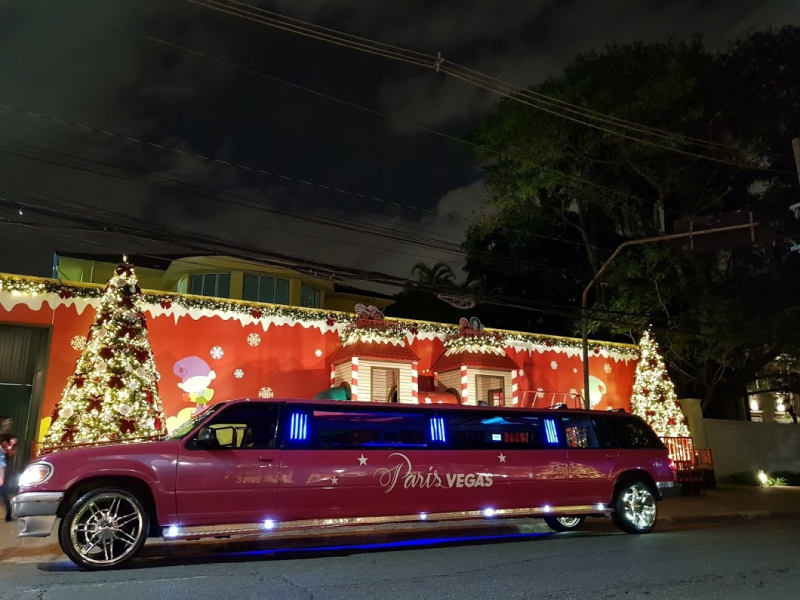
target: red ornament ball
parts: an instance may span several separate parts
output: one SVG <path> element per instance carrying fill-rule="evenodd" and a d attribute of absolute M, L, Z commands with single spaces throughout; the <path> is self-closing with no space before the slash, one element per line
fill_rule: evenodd
<path fill-rule="evenodd" d="M 253 309 L 251 312 L 251 316 L 256 319 L 257 319 L 261 318 L 262 314 L 261 310 L 257 309 Z"/>

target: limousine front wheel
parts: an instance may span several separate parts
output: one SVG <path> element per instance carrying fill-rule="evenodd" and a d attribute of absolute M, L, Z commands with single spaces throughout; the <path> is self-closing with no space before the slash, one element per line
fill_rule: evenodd
<path fill-rule="evenodd" d="M 646 533 L 652 530 L 655 525 L 657 513 L 656 497 L 650 487 L 641 481 L 631 481 L 621 483 L 614 498 L 612 518 L 619 528 L 628 533 Z"/>
<path fill-rule="evenodd" d="M 69 558 L 79 566 L 89 569 L 100 569 L 117 567 L 133 558 L 145 543 L 149 526 L 149 520 L 147 512 L 139 499 L 126 490 L 117 488 L 102 488 L 90 492 L 81 497 L 71 508 L 63 520 L 59 532 L 59 541 L 62 549 Z"/>
<path fill-rule="evenodd" d="M 547 525 L 553 530 L 559 532 L 563 532 L 574 531 L 580 528 L 586 518 L 582 516 L 564 516 L 562 517 L 545 517 L 544 519 Z"/>

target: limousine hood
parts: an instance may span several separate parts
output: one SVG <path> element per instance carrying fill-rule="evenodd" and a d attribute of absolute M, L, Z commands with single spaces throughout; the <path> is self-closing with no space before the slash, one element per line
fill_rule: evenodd
<path fill-rule="evenodd" d="M 176 440 L 159 440 L 155 441 L 114 444 L 71 449 L 55 452 L 41 456 L 29 466 L 20 481 L 20 491 L 43 491 L 68 489 L 75 481 L 90 476 L 135 476 L 150 481 L 159 479 L 158 475 L 165 467 L 174 471 L 174 467 L 180 442 Z M 32 479 L 33 483 L 28 483 L 30 476 L 29 471 L 34 471 L 43 466 L 50 469 L 43 481 L 36 483 L 36 478 Z"/>

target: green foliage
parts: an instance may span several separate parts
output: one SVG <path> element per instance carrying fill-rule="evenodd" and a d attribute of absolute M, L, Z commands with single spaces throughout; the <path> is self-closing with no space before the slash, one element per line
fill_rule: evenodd
<path fill-rule="evenodd" d="M 797 178 L 785 156 L 791 152 L 791 136 L 800 134 L 800 27 L 753 34 L 720 53 L 710 53 L 699 39 L 608 46 L 607 50 L 581 55 L 558 76 L 529 89 L 556 101 L 531 100 L 538 108 L 506 98 L 469 139 L 482 147 L 477 156 L 485 171 L 488 192 L 484 214 L 470 226 L 466 242 L 468 280 L 483 290 L 550 304 L 562 333 L 576 333 L 581 291 L 620 242 L 672 233 L 678 220 L 739 210 L 754 210 L 761 224 L 776 227 L 775 243 L 693 255 L 666 242 L 625 250 L 614 262 L 594 291 L 592 333 L 632 341 L 652 323 L 679 396 L 701 397 L 705 404 L 742 394 L 747 381 L 777 354 L 800 351 L 800 321 L 795 299 L 800 292 L 800 255 L 789 252 L 793 222 L 786 207 L 797 200 Z M 597 112 L 579 115 L 560 101 Z M 499 254 L 512 257 L 516 262 L 493 260 Z"/>
<path fill-rule="evenodd" d="M 800 472 L 784 471 L 774 473 L 774 476 L 769 478 L 764 486 L 769 487 L 800 486 Z M 727 478 L 727 483 L 742 485 L 759 486 L 763 485 L 758 479 L 757 473 L 753 471 L 743 471 L 730 474 Z"/>

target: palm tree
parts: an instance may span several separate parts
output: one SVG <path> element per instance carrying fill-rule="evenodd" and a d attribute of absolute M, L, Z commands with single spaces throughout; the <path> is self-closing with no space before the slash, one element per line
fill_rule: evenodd
<path fill-rule="evenodd" d="M 454 285 L 455 274 L 450 266 L 444 262 L 439 261 L 430 267 L 424 262 L 419 262 L 414 265 L 412 269 L 412 274 L 416 274 L 420 282 L 435 285 Z"/>

